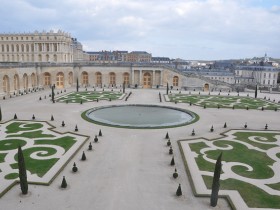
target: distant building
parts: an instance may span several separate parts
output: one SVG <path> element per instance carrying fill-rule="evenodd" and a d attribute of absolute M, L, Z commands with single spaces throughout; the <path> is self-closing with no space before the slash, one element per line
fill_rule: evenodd
<path fill-rule="evenodd" d="M 247 65 L 248 66 L 237 66 L 235 70 L 235 78 L 236 82 L 234 83 L 240 83 L 245 84 L 256 83 L 262 86 L 268 86 L 273 87 L 277 85 L 277 80 L 279 72 L 279 69 L 276 68 L 272 66 L 268 66 L 252 65 L 251 66 Z"/>
<path fill-rule="evenodd" d="M 166 57 L 152 57 L 151 60 L 152 63 L 157 63 L 166 64 L 170 64 L 170 58 Z"/>
<path fill-rule="evenodd" d="M 74 38 L 72 38 L 70 34 L 60 30 L 57 32 L 52 31 L 46 32 L 40 32 L 36 31 L 32 33 L 18 33 L 0 34 L 0 62 L 44 62 L 67 63 L 71 63 L 82 59 L 83 55 L 82 45 Z"/>
<path fill-rule="evenodd" d="M 152 55 L 148 53 L 145 51 L 133 51 L 131 52 L 126 55 L 126 59 L 125 62 L 141 62 L 150 63 L 151 61 Z"/>

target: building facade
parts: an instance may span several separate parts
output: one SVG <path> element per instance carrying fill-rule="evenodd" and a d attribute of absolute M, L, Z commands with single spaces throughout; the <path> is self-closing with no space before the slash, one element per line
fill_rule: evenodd
<path fill-rule="evenodd" d="M 58 32 L 51 31 L 49 32 L 40 32 L 36 31 L 32 33 L 26 33 L 0 34 L 0 62 L 44 62 L 67 63 L 71 63 L 74 61 L 81 60 L 83 56 L 82 53 L 82 45 L 75 39 L 70 36 L 70 34 L 59 30 Z"/>

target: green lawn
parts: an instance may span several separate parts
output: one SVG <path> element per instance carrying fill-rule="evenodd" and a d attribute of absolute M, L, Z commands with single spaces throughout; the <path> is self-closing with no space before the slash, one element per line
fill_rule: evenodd
<path fill-rule="evenodd" d="M 169 94 L 168 96 L 171 102 L 187 103 L 191 103 L 200 106 L 208 108 L 218 108 L 218 106 L 221 108 L 233 108 L 233 107 L 237 109 L 250 109 L 262 109 L 262 107 L 266 110 L 271 110 L 280 109 L 280 104 L 275 103 L 271 101 L 261 99 L 257 98 L 258 99 L 247 97 L 232 96 L 202 95 L 197 95 L 175 94 Z"/>

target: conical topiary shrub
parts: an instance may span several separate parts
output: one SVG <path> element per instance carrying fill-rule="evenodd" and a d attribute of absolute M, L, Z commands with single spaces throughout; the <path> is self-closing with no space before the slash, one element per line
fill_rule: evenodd
<path fill-rule="evenodd" d="M 175 170 L 173 174 L 173 178 L 175 178 L 175 180 L 178 176 L 177 169 L 175 167 Z"/>
<path fill-rule="evenodd" d="M 99 132 L 99 136 L 102 136 L 102 132 L 100 128 Z"/>
<path fill-rule="evenodd" d="M 165 139 L 169 139 L 169 135 L 167 131 L 165 138 Z"/>
<path fill-rule="evenodd" d="M 92 145 L 90 141 L 89 145 L 88 150 L 92 150 Z"/>
<path fill-rule="evenodd" d="M 51 121 L 54 121 L 54 118 L 52 114 L 51 117 Z"/>
<path fill-rule="evenodd" d="M 213 132 L 214 131 L 213 124 L 210 130 L 210 132 Z"/>
<path fill-rule="evenodd" d="M 173 154 L 173 150 L 171 145 L 170 147 L 169 152 L 169 154 Z"/>
<path fill-rule="evenodd" d="M 21 147 L 22 146 L 18 146 L 18 165 L 19 173 L 20 185 L 22 193 L 22 194 L 26 195 L 28 192 L 28 184 L 27 180 L 26 167 L 23 153 Z"/>
<path fill-rule="evenodd" d="M 84 150 L 82 156 L 81 160 L 84 161 L 86 160 L 86 156 L 84 152 Z"/>
<path fill-rule="evenodd" d="M 220 186 L 220 176 L 222 169 L 222 162 L 221 164 L 222 153 L 221 153 L 218 158 L 216 162 L 214 172 L 212 184 L 212 189 L 210 201 L 210 205 L 213 207 L 215 207 L 217 204 L 218 198 L 218 194 Z"/>
<path fill-rule="evenodd" d="M 35 115 L 33 113 L 32 120 L 35 120 Z"/>
<path fill-rule="evenodd" d="M 245 123 L 244 128 L 247 128 L 247 123 Z"/>
<path fill-rule="evenodd" d="M 64 175 L 63 178 L 61 185 L 61 188 L 67 188 L 67 183 Z"/>
<path fill-rule="evenodd" d="M 77 124 L 75 127 L 75 132 L 79 131 L 78 130 Z"/>
<path fill-rule="evenodd" d="M 167 146 L 171 146 L 171 143 L 170 139 L 168 139 L 167 144 Z"/>
<path fill-rule="evenodd" d="M 175 163 L 174 156 L 173 156 L 171 161 L 170 164 L 171 166 L 175 165 Z"/>
<path fill-rule="evenodd" d="M 15 113 L 14 118 L 15 119 L 17 119 L 17 115 Z"/>
<path fill-rule="evenodd" d="M 261 110 L 264 111 L 264 107 L 262 107 Z"/>
<path fill-rule="evenodd" d="M 76 167 L 75 161 L 72 168 L 72 169 L 73 172 L 77 172 L 78 170 L 77 165 Z"/>
<path fill-rule="evenodd" d="M 227 128 L 227 125 L 225 121 L 224 126 L 224 128 Z"/>
<path fill-rule="evenodd" d="M 98 142 L 98 138 L 96 134 L 95 136 L 94 141 L 96 144 Z"/>
<path fill-rule="evenodd" d="M 64 121 L 62 121 L 62 127 L 66 126 L 65 125 Z"/>
<path fill-rule="evenodd" d="M 181 186 L 180 183 L 177 189 L 176 194 L 177 196 L 181 196 L 182 194 Z"/>
<path fill-rule="evenodd" d="M 41 96 L 40 95 L 39 100 L 42 100 Z"/>
<path fill-rule="evenodd" d="M 266 124 L 265 126 L 265 130 L 267 130 L 268 129 L 268 125 Z"/>
<path fill-rule="evenodd" d="M 83 104 L 83 101 L 81 99 L 80 104 Z"/>

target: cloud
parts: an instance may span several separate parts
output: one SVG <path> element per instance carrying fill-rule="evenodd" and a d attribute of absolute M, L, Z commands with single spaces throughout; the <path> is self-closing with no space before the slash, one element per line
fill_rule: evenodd
<path fill-rule="evenodd" d="M 46 0 L 14 0 L 1 2 L 0 15 L 1 32 L 19 32 L 39 30 L 61 29 L 70 33 L 86 46 L 86 50 L 146 50 L 157 56 L 168 56 L 174 58 L 179 57 L 187 59 L 210 59 L 237 58 L 259 56 L 267 52 L 269 56 L 280 57 L 279 47 L 280 27 L 280 9 L 275 0 L 270 0 L 269 5 L 267 1 L 251 0 L 144 0 L 60 0 L 59 2 Z"/>

